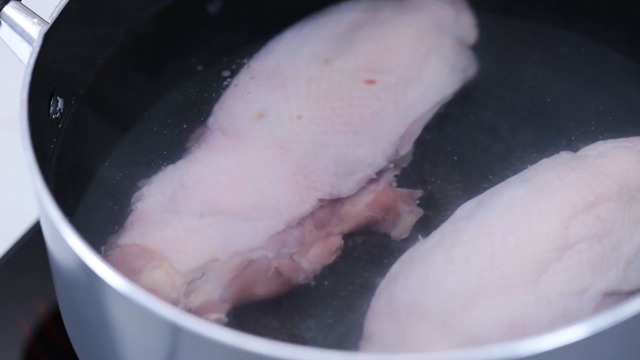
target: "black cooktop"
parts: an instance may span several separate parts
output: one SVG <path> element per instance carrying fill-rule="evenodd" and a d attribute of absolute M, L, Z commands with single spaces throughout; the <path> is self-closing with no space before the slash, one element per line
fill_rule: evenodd
<path fill-rule="evenodd" d="M 44 240 L 39 224 L 35 224 L 0 260 L 0 360 L 73 360 L 78 359 L 65 330 L 59 309 L 57 305 Z"/>

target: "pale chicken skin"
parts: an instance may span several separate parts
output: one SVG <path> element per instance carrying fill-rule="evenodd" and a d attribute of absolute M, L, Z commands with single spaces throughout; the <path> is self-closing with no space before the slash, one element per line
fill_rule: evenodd
<path fill-rule="evenodd" d="M 400 352 L 439 351 L 483 345 L 540 334 L 577 322 L 621 302 L 638 293 L 640 289 L 640 137 L 597 142 L 576 153 L 564 152 L 544 160 L 464 204 L 436 231 L 416 244 L 395 263 L 378 288 L 367 315 L 361 349 L 368 352 Z"/>
<path fill-rule="evenodd" d="M 225 313 L 234 305 L 276 296 L 296 285 L 308 282 L 340 254 L 344 234 L 363 228 L 374 228 L 398 240 L 407 236 L 422 212 L 416 205 L 421 192 L 395 188 L 395 177 L 418 135 L 437 110 L 477 73 L 477 61 L 471 49 L 478 35 L 475 16 L 462 0 L 372 0 L 347 2 L 329 8 L 298 23 L 270 41 L 243 68 L 215 106 L 205 127 L 194 134 L 192 149 L 183 159 L 159 172 L 141 188 L 132 201 L 132 212 L 120 232 L 112 239 L 104 255 L 112 265 L 134 281 L 164 299 L 205 318 L 224 321 Z"/>

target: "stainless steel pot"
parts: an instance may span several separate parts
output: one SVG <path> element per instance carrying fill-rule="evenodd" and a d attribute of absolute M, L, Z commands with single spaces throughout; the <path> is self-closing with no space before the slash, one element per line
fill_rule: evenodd
<path fill-rule="evenodd" d="M 70 51 L 63 55 L 56 53 L 56 46 L 60 46 L 63 35 L 81 31 L 93 22 L 96 28 L 104 29 L 104 37 L 95 36 L 96 48 L 107 38 L 125 25 L 106 27 L 110 20 L 106 5 L 94 4 L 96 13 L 106 12 L 102 18 L 95 14 L 83 18 L 79 15 L 89 7 L 86 1 L 83 6 L 80 1 L 63 2 L 56 13 L 52 29 L 59 28 L 54 34 L 43 36 L 48 24 L 18 1 L 9 1 L 0 14 L 0 35 L 27 66 L 22 93 L 21 119 L 23 140 L 40 208 L 40 220 L 45 236 L 58 299 L 66 328 L 80 358 L 96 360 L 106 359 L 319 359 L 370 360 L 401 359 L 637 359 L 640 355 L 640 342 L 637 338 L 640 331 L 640 297 L 635 298 L 600 315 L 560 330 L 527 339 L 480 348 L 431 354 L 379 355 L 326 349 L 292 344 L 257 336 L 208 322 L 177 309 L 157 299 L 122 276 L 104 261 L 94 245 L 90 244 L 72 223 L 61 202 L 52 189 L 52 173 L 56 171 L 48 165 L 51 149 L 55 147 L 57 128 L 64 128 L 64 117 L 73 110 L 75 95 L 41 79 L 48 78 L 50 71 L 61 76 L 68 67 L 101 67 L 97 57 L 80 55 L 83 50 L 71 51 L 75 43 L 57 52 Z M 121 12 L 122 0 L 110 5 L 115 13 L 121 13 L 123 18 L 133 21 L 136 7 Z M 87 84 L 92 76 L 79 76 L 68 80 Z M 69 64 L 61 65 L 64 59 L 68 59 Z M 141 2 L 141 8 L 150 4 Z"/>

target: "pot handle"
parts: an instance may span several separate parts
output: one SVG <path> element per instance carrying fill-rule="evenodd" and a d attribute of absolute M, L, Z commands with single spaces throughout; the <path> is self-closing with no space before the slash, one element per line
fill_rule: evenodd
<path fill-rule="evenodd" d="M 43 19 L 19 1 L 15 0 L 0 0 L 0 37 L 20 60 L 23 64 L 27 63 L 34 47 L 40 36 L 50 24 Z"/>

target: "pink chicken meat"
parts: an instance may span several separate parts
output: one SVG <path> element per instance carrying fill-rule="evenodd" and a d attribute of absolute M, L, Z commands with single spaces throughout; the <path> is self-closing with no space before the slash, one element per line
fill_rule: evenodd
<path fill-rule="evenodd" d="M 380 285 L 373 299 L 366 319 L 361 350 L 369 352 L 413 352 L 440 351 L 492 344 L 536 335 L 575 323 L 630 298 L 640 292 L 640 137 L 597 142 L 575 153 L 563 152 L 542 161 L 464 204 L 439 229 L 415 245 L 396 262 Z"/>
<path fill-rule="evenodd" d="M 223 321 L 228 310 L 234 305 L 276 296 L 297 285 L 309 282 L 324 266 L 332 262 L 340 252 L 344 234 L 363 228 L 375 228 L 397 240 L 406 237 L 422 212 L 416 205 L 420 191 L 395 188 L 395 176 L 410 153 L 415 140 L 432 116 L 478 69 L 471 48 L 478 35 L 474 16 L 465 2 L 458 0 L 375 0 L 346 2 L 329 8 L 296 24 L 267 43 L 239 73 L 214 108 L 206 126 L 193 137 L 194 146 L 184 158 L 152 176 L 133 198 L 131 214 L 119 233 L 114 236 L 104 254 L 111 264 L 132 280 L 162 298 L 207 319 Z"/>

